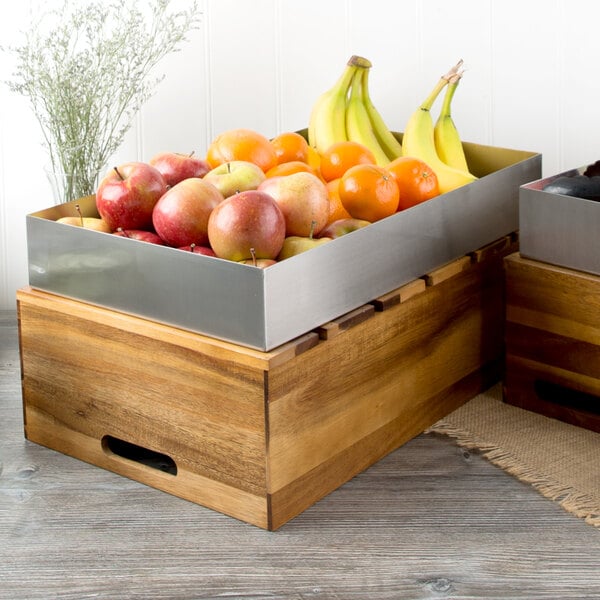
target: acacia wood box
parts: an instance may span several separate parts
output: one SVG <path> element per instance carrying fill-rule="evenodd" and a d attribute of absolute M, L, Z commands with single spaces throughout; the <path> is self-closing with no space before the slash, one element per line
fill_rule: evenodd
<path fill-rule="evenodd" d="M 164 324 L 27 287 L 17 292 L 25 433 L 27 439 L 268 530 L 274 530 L 502 377 L 503 359 L 504 291 L 503 257 L 516 249 L 517 238 L 512 234 L 429 273 L 271 351 L 256 350 Z"/>
<path fill-rule="evenodd" d="M 506 366 L 504 398 L 507 403 L 576 425 L 600 432 L 600 276 L 594 274 L 524 258 L 517 252 L 505 258 L 506 286 Z"/>

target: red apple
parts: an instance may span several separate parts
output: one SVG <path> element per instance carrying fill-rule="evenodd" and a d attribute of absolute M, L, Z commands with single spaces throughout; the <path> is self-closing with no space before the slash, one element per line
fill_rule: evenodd
<path fill-rule="evenodd" d="M 183 246 L 178 249 L 196 254 L 201 254 L 203 255 L 215 257 L 216 255 L 210 247 L 206 246 L 199 245 L 193 244 Z"/>
<path fill-rule="evenodd" d="M 145 230 L 123 230 L 121 227 L 114 232 L 114 235 L 156 244 L 161 245 L 165 245 L 164 241 L 154 232 L 149 231 Z"/>
<path fill-rule="evenodd" d="M 285 236 L 285 219 L 281 210 L 273 198 L 266 193 L 255 190 L 248 190 L 227 198 L 215 208 L 210 216 L 208 224 L 208 233 L 210 244 L 218 257 L 238 262 L 253 258 L 260 259 L 264 258 L 275 259 L 281 249 Z"/>
<path fill-rule="evenodd" d="M 222 164 L 209 171 L 204 177 L 205 181 L 208 181 L 214 185 L 221 191 L 225 198 L 240 192 L 255 189 L 266 179 L 266 175 L 259 166 L 251 162 L 238 160 L 240 161 L 230 161 Z"/>
<path fill-rule="evenodd" d="M 211 184 L 199 178 L 188 178 L 178 183 L 167 191 L 156 204 L 152 217 L 154 228 L 158 235 L 165 241 L 167 245 L 179 248 L 190 244 L 205 245 L 208 241 L 207 225 L 209 217 L 212 211 L 223 199 L 222 194 Z"/>
<path fill-rule="evenodd" d="M 319 237 L 327 237 L 333 239 L 338 238 L 346 234 L 371 224 L 369 221 L 351 218 L 346 218 L 344 219 L 340 219 L 328 224 L 325 228 L 321 230 Z"/>
<path fill-rule="evenodd" d="M 317 236 L 326 224 L 329 217 L 329 200 L 327 186 L 316 176 L 307 172 L 299 172 L 288 175 L 267 178 L 257 189 L 272 196 L 278 204 L 284 215 L 286 223 L 286 235 L 291 236 L 300 236 L 307 237 L 311 235 Z"/>
<path fill-rule="evenodd" d="M 102 218 L 109 226 L 112 232 L 120 228 L 125 230 L 136 229 L 144 230 L 150 228 L 152 224 L 152 214 L 154 206 L 167 189 L 164 179 L 158 170 L 146 163 L 138 162 L 128 162 L 110 170 L 101 181 L 96 192 L 96 204 L 98 212 Z"/>
<path fill-rule="evenodd" d="M 157 154 L 150 159 L 149 164 L 153 166 L 162 174 L 167 186 L 171 187 L 185 179 L 194 177 L 201 178 L 212 169 L 208 162 L 198 157 L 194 156 L 193 152 L 188 154 L 173 152 L 163 152 Z"/>

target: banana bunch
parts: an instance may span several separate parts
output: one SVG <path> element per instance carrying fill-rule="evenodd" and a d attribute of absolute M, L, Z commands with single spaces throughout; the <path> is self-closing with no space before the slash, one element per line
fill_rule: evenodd
<path fill-rule="evenodd" d="M 403 155 L 421 159 L 433 170 L 437 177 L 441 193 L 447 192 L 478 179 L 469 172 L 460 138 L 452 119 L 450 107 L 453 96 L 462 74 L 459 70 L 462 64 L 461 60 L 449 72 L 442 76 L 430 94 L 410 117 L 404 132 L 402 142 Z M 446 93 L 440 115 L 434 125 L 430 108 L 445 87 Z"/>
<path fill-rule="evenodd" d="M 334 143 L 348 140 L 358 142 L 369 148 L 374 155 L 378 165 L 384 166 L 402 154 L 402 146 L 386 125 L 381 115 L 373 104 L 369 91 L 368 78 L 371 62 L 362 57 L 352 56 L 335 85 L 319 97 L 313 106 L 309 120 L 308 133 L 309 144 L 321 154 Z"/>

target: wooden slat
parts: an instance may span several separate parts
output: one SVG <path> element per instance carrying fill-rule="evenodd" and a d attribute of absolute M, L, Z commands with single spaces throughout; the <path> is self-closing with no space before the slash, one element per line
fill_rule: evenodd
<path fill-rule="evenodd" d="M 510 248 L 514 242 L 512 236 L 508 235 L 498 239 L 469 254 L 469 255 L 474 262 L 480 262 L 494 257 L 506 255 Z"/>
<path fill-rule="evenodd" d="M 349 312 L 334 320 L 327 323 L 316 329 L 316 331 L 321 339 L 325 340 L 329 340 L 352 327 L 370 318 L 374 313 L 374 308 L 371 304 L 367 304 Z"/>
<path fill-rule="evenodd" d="M 396 289 L 375 299 L 371 302 L 375 308 L 376 311 L 380 312 L 397 304 L 408 301 L 409 299 L 425 290 L 426 286 L 425 280 L 421 278 L 412 281 Z"/>
<path fill-rule="evenodd" d="M 434 286 L 456 275 L 469 268 L 471 263 L 471 259 L 469 256 L 465 256 L 438 268 L 423 276 L 427 286 Z"/>

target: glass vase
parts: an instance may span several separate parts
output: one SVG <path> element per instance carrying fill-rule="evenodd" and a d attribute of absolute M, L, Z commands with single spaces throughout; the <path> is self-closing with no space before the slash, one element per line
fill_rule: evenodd
<path fill-rule="evenodd" d="M 63 171 L 55 170 L 50 166 L 45 166 L 45 172 L 50 184 L 54 203 L 56 205 L 72 201 L 86 196 L 93 195 L 97 188 L 101 171 L 96 171 L 92 173 L 66 173 Z"/>

